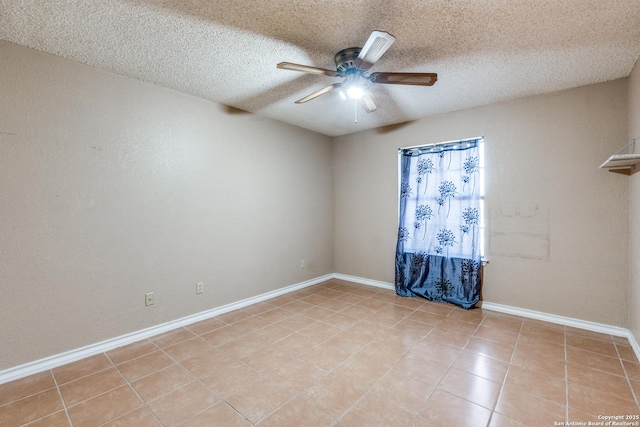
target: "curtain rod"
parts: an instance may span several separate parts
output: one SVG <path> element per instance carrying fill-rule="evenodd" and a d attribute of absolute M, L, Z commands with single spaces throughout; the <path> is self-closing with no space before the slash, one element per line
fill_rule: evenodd
<path fill-rule="evenodd" d="M 482 136 L 479 137 L 469 138 L 460 140 L 456 140 L 443 142 L 430 144 L 405 147 L 398 148 L 398 152 L 410 152 L 416 150 L 421 151 L 437 149 L 441 150 L 445 149 L 445 147 L 453 145 L 460 144 L 475 142 L 480 142 L 485 138 Z"/>

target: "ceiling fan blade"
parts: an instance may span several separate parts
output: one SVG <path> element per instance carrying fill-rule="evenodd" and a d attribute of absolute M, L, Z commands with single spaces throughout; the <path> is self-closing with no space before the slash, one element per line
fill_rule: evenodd
<path fill-rule="evenodd" d="M 336 83 L 334 84 L 326 87 L 311 94 L 296 101 L 294 102 L 298 104 L 304 103 L 316 98 L 333 90 L 342 86 L 342 83 Z"/>
<path fill-rule="evenodd" d="M 391 72 L 377 72 L 372 74 L 367 78 L 372 82 L 376 83 L 389 84 L 408 85 L 431 86 L 437 81 L 437 73 L 413 73 Z"/>
<path fill-rule="evenodd" d="M 378 105 L 376 99 L 374 98 L 372 93 L 368 91 L 366 91 L 363 96 L 362 99 L 363 105 L 365 109 L 366 112 L 369 113 L 374 111 L 378 109 Z"/>
<path fill-rule="evenodd" d="M 366 70 L 372 67 L 395 41 L 395 37 L 386 32 L 378 31 L 373 31 L 365 44 L 362 48 L 354 65 L 359 69 Z"/>
<path fill-rule="evenodd" d="M 277 64 L 277 68 L 294 71 L 304 72 L 307 73 L 319 75 L 324 75 L 332 77 L 339 77 L 340 73 L 339 72 L 326 69 L 298 64 L 287 62 L 282 62 Z"/>

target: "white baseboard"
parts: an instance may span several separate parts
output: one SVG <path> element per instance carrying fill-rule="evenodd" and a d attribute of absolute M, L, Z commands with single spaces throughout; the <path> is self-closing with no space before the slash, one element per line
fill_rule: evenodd
<path fill-rule="evenodd" d="M 69 351 L 0 371 L 0 385 L 5 383 L 51 369 L 91 356 L 105 352 L 150 337 L 231 311 L 264 301 L 329 280 L 333 278 L 333 273 L 282 288 L 256 296 L 181 318 L 138 331 Z"/>
<path fill-rule="evenodd" d="M 630 330 L 624 328 L 578 319 L 555 315 L 521 308 L 482 301 L 480 305 L 484 309 L 548 322 L 611 335 L 616 336 L 624 337 L 628 339 L 632 347 L 637 358 L 640 360 L 640 346 Z M 395 285 L 391 283 L 335 273 L 333 277 L 341 280 L 393 290 L 395 290 Z"/>
<path fill-rule="evenodd" d="M 640 347 L 634 336 L 629 329 L 578 319 L 561 316 L 520 308 L 509 306 L 483 301 L 481 307 L 485 309 L 519 316 L 548 322 L 577 328 L 627 338 L 638 360 L 640 360 Z"/>
<path fill-rule="evenodd" d="M 337 273 L 333 273 L 299 283 L 219 307 L 114 338 L 4 370 L 0 372 L 0 385 L 5 383 L 54 368 L 91 356 L 98 354 L 144 339 L 234 310 L 264 301 L 332 279 L 337 279 L 384 289 L 395 290 L 395 285 L 391 283 Z M 634 336 L 628 329 L 577 319 L 483 301 L 481 305 L 483 309 L 515 315 L 612 335 L 626 337 L 629 341 L 636 355 L 640 361 L 640 347 Z"/>
<path fill-rule="evenodd" d="M 334 279 L 337 279 L 370 286 L 391 290 L 395 290 L 395 285 L 387 282 L 380 281 L 342 274 L 338 273 L 334 273 L 333 276 Z"/>
<path fill-rule="evenodd" d="M 587 330 L 622 337 L 626 337 L 629 332 L 628 329 L 589 321 L 566 317 L 527 309 L 483 301 L 480 306 L 484 309 L 543 321 Z"/>

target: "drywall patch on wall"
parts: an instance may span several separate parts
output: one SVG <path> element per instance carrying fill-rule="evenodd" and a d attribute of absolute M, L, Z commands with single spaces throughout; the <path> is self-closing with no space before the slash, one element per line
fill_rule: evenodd
<path fill-rule="evenodd" d="M 522 206 L 514 204 L 506 204 L 490 210 L 490 222 L 489 245 L 491 255 L 545 261 L 550 261 L 550 239 L 548 210 L 542 209 L 538 205 L 528 206 Z"/>

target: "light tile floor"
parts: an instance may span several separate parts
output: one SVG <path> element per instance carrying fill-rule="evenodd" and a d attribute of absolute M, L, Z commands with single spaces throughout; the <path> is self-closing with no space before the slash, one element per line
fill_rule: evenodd
<path fill-rule="evenodd" d="M 466 311 L 450 305 L 398 297 L 391 291 L 334 280 L 212 318 L 27 378 L 0 385 L 0 427 L 13 426 L 213 426 L 431 426 L 558 426 L 569 421 L 598 422 L 602 416 L 627 415 L 629 423 L 639 421 L 640 365 L 626 339 L 479 309 Z"/>

